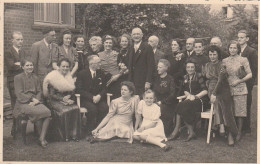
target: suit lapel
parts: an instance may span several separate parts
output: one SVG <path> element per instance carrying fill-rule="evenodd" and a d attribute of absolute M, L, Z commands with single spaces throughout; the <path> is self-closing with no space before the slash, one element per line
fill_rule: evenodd
<path fill-rule="evenodd" d="M 143 41 L 142 41 L 137 51 L 136 50 L 134 57 L 136 63 L 139 58 L 142 52 L 143 48 L 144 44 L 143 46 Z"/>
<path fill-rule="evenodd" d="M 19 53 L 18 55 L 17 51 L 13 48 L 15 47 L 12 47 L 11 52 L 15 59 L 15 61 L 22 61 L 18 59 L 20 59 Z"/>
<path fill-rule="evenodd" d="M 50 50 L 45 43 L 43 39 L 42 41 L 42 46 L 44 49 L 49 59 L 48 65 L 50 65 L 52 61 L 52 53 L 51 55 Z"/>
<path fill-rule="evenodd" d="M 243 57 L 247 57 L 248 51 L 247 53 L 248 49 L 249 51 L 248 44 L 242 53 L 241 56 Z"/>

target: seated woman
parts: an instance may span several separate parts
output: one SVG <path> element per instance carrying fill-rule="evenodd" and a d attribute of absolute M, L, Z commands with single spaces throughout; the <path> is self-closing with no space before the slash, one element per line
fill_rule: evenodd
<path fill-rule="evenodd" d="M 207 103 L 208 97 L 206 96 L 207 94 L 207 90 L 204 79 L 201 73 L 198 73 L 194 70 L 196 70 L 195 62 L 191 59 L 187 61 L 186 65 L 186 69 L 187 73 L 184 77 L 184 81 L 182 87 L 181 93 L 185 95 L 186 99 L 180 103 L 177 104 L 176 110 L 177 114 L 176 119 L 176 125 L 173 132 L 169 138 L 167 139 L 170 140 L 174 139 L 178 136 L 181 123 L 181 118 L 182 118 L 189 131 L 189 135 L 186 141 L 190 141 L 192 139 L 196 137 L 194 130 L 193 130 L 196 123 L 200 117 L 200 112 L 202 112 L 202 109 L 207 109 L 208 101 Z"/>
<path fill-rule="evenodd" d="M 112 98 L 110 99 L 114 99 L 120 97 L 120 88 L 118 87 L 122 81 L 122 80 L 120 77 L 125 74 L 128 71 L 126 67 L 125 67 L 122 69 L 121 70 L 117 63 L 118 57 L 118 52 L 112 49 L 115 44 L 115 40 L 112 36 L 106 35 L 103 42 L 104 44 L 104 51 L 98 53 L 98 55 L 101 61 L 101 68 L 110 80 L 109 80 L 107 84 L 108 88 L 108 92 L 113 94 Z"/>
<path fill-rule="evenodd" d="M 71 75 L 69 70 L 71 65 L 70 60 L 66 58 L 62 58 L 58 63 L 59 70 L 54 70 L 47 75 L 44 80 L 43 87 L 43 92 L 47 100 L 48 106 L 53 110 L 53 114 L 55 126 L 57 126 L 56 130 L 58 131 L 58 135 L 59 139 L 65 140 L 66 142 L 71 139 L 74 141 L 78 142 L 79 135 L 80 115 L 79 108 L 75 103 L 73 99 L 74 91 L 75 89 L 74 80 Z"/>
<path fill-rule="evenodd" d="M 171 75 L 170 76 L 167 72 L 170 67 L 170 64 L 168 60 L 164 59 L 160 59 L 158 63 L 158 75 L 153 83 L 153 89 L 155 93 L 159 106 L 160 104 L 161 110 L 161 118 L 162 120 L 164 125 L 164 129 L 166 136 L 170 134 L 173 130 L 175 124 L 174 119 L 176 114 L 175 113 L 175 108 L 177 103 L 176 94 L 176 89 L 174 80 Z"/>
<path fill-rule="evenodd" d="M 59 46 L 54 50 L 53 49 L 52 59 L 52 63 L 53 69 L 58 70 L 59 68 L 57 65 L 58 61 L 59 61 L 64 58 L 68 58 L 69 59 L 71 64 L 70 65 L 70 70 L 72 77 L 77 72 L 78 68 L 78 54 L 75 48 L 73 47 L 72 46 L 72 41 L 71 43 L 72 38 L 72 34 L 70 30 L 69 29 L 65 29 L 61 31 L 61 34 L 59 42 Z"/>
<path fill-rule="evenodd" d="M 51 112 L 47 107 L 42 104 L 42 98 L 41 85 L 39 80 L 36 75 L 33 74 L 33 64 L 30 60 L 26 60 L 21 62 L 21 66 L 24 71 L 23 73 L 19 74 L 14 77 L 14 81 L 15 93 L 17 98 L 15 106 L 13 113 L 13 116 L 16 118 L 21 115 L 27 115 L 32 122 L 36 124 L 37 130 L 40 135 L 39 139 L 39 143 L 42 147 L 46 147 L 48 143 L 45 139 L 46 134 L 51 118 Z"/>
<path fill-rule="evenodd" d="M 97 128 L 92 131 L 94 138 L 90 139 L 90 143 L 93 143 L 99 141 L 106 141 L 111 139 L 115 137 L 126 138 L 128 138 L 128 142 L 132 144 L 133 138 L 133 134 L 134 130 L 133 125 L 133 116 L 137 108 L 139 101 L 139 97 L 136 95 L 134 95 L 135 91 L 135 88 L 133 83 L 128 81 L 125 81 L 121 83 L 121 97 L 120 97 L 116 99 L 112 100 L 109 110 L 109 112 L 106 116 L 97 127 Z"/>
<path fill-rule="evenodd" d="M 139 140 L 142 142 L 144 141 L 158 146 L 162 148 L 164 151 L 168 151 L 171 147 L 162 142 L 167 140 L 167 139 L 164 132 L 164 129 L 162 121 L 160 119 L 161 111 L 160 113 L 160 108 L 157 104 L 153 103 L 155 102 L 155 93 L 151 90 L 150 89 L 144 92 L 143 100 L 140 101 L 138 105 L 137 113 L 136 124 L 138 129 L 134 132 L 134 139 Z M 143 115 L 143 120 L 142 118 Z"/>
<path fill-rule="evenodd" d="M 227 77 L 230 88 L 231 93 L 234 106 L 234 114 L 237 120 L 238 131 L 238 135 L 236 137 L 236 141 L 238 141 L 241 139 L 243 123 L 243 119 L 247 116 L 247 97 L 248 91 L 245 82 L 252 78 L 252 73 L 249 64 L 248 59 L 239 55 L 241 51 L 241 48 L 237 41 L 231 41 L 228 47 L 230 56 L 224 59 L 223 60 L 223 65 L 227 74 L 228 77 Z"/>

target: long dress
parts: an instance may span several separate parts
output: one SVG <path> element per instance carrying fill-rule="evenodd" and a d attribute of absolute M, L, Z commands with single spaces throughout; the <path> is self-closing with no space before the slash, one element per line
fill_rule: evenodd
<path fill-rule="evenodd" d="M 218 81 L 219 73 L 220 75 L 221 63 L 222 65 L 221 61 L 215 62 L 217 63 L 210 62 L 206 64 L 204 70 L 207 81 L 206 80 L 206 85 L 208 89 L 208 94 L 209 98 L 210 98 L 212 94 L 216 96 L 215 91 L 216 85 Z M 221 106 L 225 105 L 224 104 L 220 106 L 220 102 L 224 102 L 219 99 L 223 98 L 218 96 L 214 104 L 214 123 L 212 124 L 216 125 L 223 124 L 223 119 L 222 112 L 220 111 Z"/>
<path fill-rule="evenodd" d="M 14 83 L 16 98 L 17 96 L 15 107 L 13 111 L 13 115 L 16 119 L 20 116 L 24 116 L 24 115 L 28 116 L 30 120 L 34 123 L 39 120 L 43 118 L 49 117 L 51 116 L 51 112 L 50 111 L 46 106 L 42 104 L 42 95 L 40 81 L 37 76 L 33 74 L 29 75 L 24 74 L 26 73 L 22 73 L 17 75 L 14 77 Z M 30 104 L 32 98 L 35 98 L 41 102 L 41 103 L 38 104 L 34 106 L 29 105 L 29 102 Z"/>
<path fill-rule="evenodd" d="M 174 80 L 171 75 L 167 74 L 168 75 L 163 78 L 157 76 L 154 82 L 153 83 L 153 89 L 155 93 L 157 100 L 157 101 L 161 101 L 161 106 L 160 104 L 161 110 L 161 119 L 163 122 L 164 126 L 164 130 L 167 136 L 168 135 L 172 132 L 172 131 L 175 125 L 174 124 L 173 120 L 175 116 L 176 113 L 175 108 L 177 103 L 176 94 L 176 86 Z"/>
<path fill-rule="evenodd" d="M 141 100 L 138 105 L 137 113 L 143 116 L 143 120 L 141 125 L 140 128 L 144 127 L 152 123 L 156 123 L 155 127 L 150 128 L 145 130 L 141 132 L 136 131 L 135 133 L 134 131 L 134 135 L 143 135 L 147 136 L 147 138 L 151 137 L 154 138 L 160 142 L 160 141 L 164 140 L 166 141 L 167 139 L 164 132 L 164 128 L 162 120 L 160 119 L 161 111 L 160 113 L 160 108 L 158 105 L 154 104 L 150 105 L 152 106 L 147 106 L 143 99 Z"/>
<path fill-rule="evenodd" d="M 98 133 L 95 137 L 101 139 L 109 139 L 114 137 L 127 138 L 128 138 L 128 142 L 131 143 L 133 142 L 133 131 L 134 133 L 133 124 L 133 117 L 134 113 L 137 109 L 137 108 L 139 101 L 139 97 L 137 96 L 133 96 L 130 100 L 126 101 L 121 97 L 120 97 L 116 99 L 112 100 L 109 110 L 109 112 L 104 119 L 109 117 L 109 120 L 107 124 L 101 129 L 100 129 Z"/>
<path fill-rule="evenodd" d="M 238 71 L 242 65 L 244 67 L 245 71 L 247 74 L 251 73 L 251 71 L 248 60 L 247 58 L 239 56 L 240 55 L 236 55 L 234 56 L 230 56 L 227 58 L 223 59 L 223 64 L 226 68 L 226 69 L 228 76 L 228 81 L 230 86 L 231 94 L 233 98 L 235 114 L 236 117 L 246 117 L 247 115 L 247 97 L 248 91 L 245 82 L 241 83 L 234 87 L 231 86 L 231 84 L 235 81 L 239 79 L 238 75 Z"/>
<path fill-rule="evenodd" d="M 60 74 L 56 69 L 48 74 L 44 80 L 43 88 L 45 96 L 46 94 L 47 96 L 47 103 L 51 110 L 52 110 L 53 120 L 55 128 L 55 137 L 61 140 L 68 139 L 71 137 L 70 132 L 76 128 L 77 134 L 77 136 L 71 136 L 73 137 L 80 137 L 79 131 L 80 123 L 80 113 L 79 108 L 75 103 L 71 105 L 69 105 L 63 102 L 63 97 L 69 95 L 72 97 L 69 99 L 73 99 L 74 95 L 74 90 L 75 88 L 74 81 L 69 73 L 65 77 Z"/>
<path fill-rule="evenodd" d="M 208 96 L 204 96 L 201 98 L 199 98 L 192 101 L 190 100 L 185 100 L 180 103 L 177 104 L 176 111 L 183 119 L 185 122 L 193 126 L 200 117 L 200 113 L 203 109 L 203 111 L 209 107 L 209 103 L 208 100 L 209 100 Z M 195 95 L 199 93 L 204 90 L 207 90 L 206 86 L 205 81 L 201 73 L 196 73 L 190 78 L 189 79 L 189 75 L 185 75 L 183 84 L 182 95 L 184 95 L 184 93 L 183 92 L 186 91 L 193 95 Z"/>

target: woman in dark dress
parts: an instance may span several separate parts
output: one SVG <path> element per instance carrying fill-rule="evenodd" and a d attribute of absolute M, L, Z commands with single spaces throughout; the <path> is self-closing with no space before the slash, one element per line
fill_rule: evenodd
<path fill-rule="evenodd" d="M 33 63 L 30 61 L 26 60 L 21 62 L 22 69 L 24 70 L 24 73 L 19 74 L 14 77 L 14 81 L 15 93 L 17 98 L 14 110 L 12 115 L 16 118 L 21 115 L 24 115 L 28 116 L 31 121 L 36 124 L 37 129 L 40 135 L 39 138 L 39 143 L 42 147 L 46 147 L 48 143 L 45 139 L 46 134 L 51 118 L 51 113 L 49 109 L 44 105 L 42 103 L 42 95 L 40 81 L 37 77 L 37 76 L 33 74 Z"/>
<path fill-rule="evenodd" d="M 189 135 L 186 141 L 190 141 L 191 139 L 196 137 L 194 130 L 193 130 L 196 123 L 200 117 L 200 113 L 201 113 L 203 109 L 207 109 L 208 103 L 207 90 L 205 82 L 203 77 L 201 73 L 197 73 L 196 71 L 195 62 L 191 60 L 188 60 L 186 64 L 186 69 L 187 73 L 184 77 L 184 81 L 182 87 L 181 93 L 185 96 L 185 100 L 177 104 L 176 111 L 177 114 L 176 119 L 176 125 L 174 130 L 170 137 L 167 139 L 170 140 L 174 139 L 178 136 L 182 118 L 184 122 L 188 129 L 189 133 Z"/>
<path fill-rule="evenodd" d="M 120 69 L 126 69 L 128 65 L 128 58 L 129 58 L 127 54 L 128 50 L 129 52 L 129 47 L 130 47 L 132 43 L 131 44 L 131 39 L 130 35 L 126 34 L 123 34 L 119 39 L 120 46 L 121 48 L 118 55 L 117 62 Z M 124 75 L 121 76 L 122 81 L 126 81 L 128 78 L 128 74 L 127 76 L 128 71 L 126 71 Z"/>
<path fill-rule="evenodd" d="M 170 64 L 168 60 L 164 59 L 160 59 L 158 63 L 158 69 L 157 67 L 158 72 L 158 76 L 156 77 L 153 85 L 153 89 L 155 93 L 159 106 L 160 104 L 161 110 L 161 119 L 164 125 L 164 129 L 166 136 L 170 134 L 171 131 L 172 133 L 173 127 L 173 121 L 175 117 L 175 113 L 174 109 L 175 109 L 177 103 L 176 98 L 176 88 L 174 80 L 171 75 L 168 74 L 167 71 L 170 66 Z"/>
<path fill-rule="evenodd" d="M 176 85 L 177 91 L 178 93 L 181 83 L 181 82 L 185 73 L 185 61 L 183 53 L 181 51 L 181 47 L 180 40 L 178 39 L 173 39 L 171 42 L 171 50 L 172 52 L 164 57 L 170 62 L 170 66 L 168 70 L 169 75 L 171 75 L 172 76 L 174 80 Z"/>
<path fill-rule="evenodd" d="M 43 92 L 47 99 L 48 106 L 52 109 L 54 121 L 56 128 L 57 133 L 58 131 L 58 138 L 67 142 L 71 139 L 74 141 L 78 142 L 79 134 L 80 120 L 80 116 L 79 107 L 75 104 L 74 99 L 74 92 L 75 88 L 74 81 L 69 71 L 70 65 L 70 61 L 66 58 L 62 58 L 58 63 L 59 69 L 51 72 L 45 77 L 43 85 Z"/>
<path fill-rule="evenodd" d="M 69 59 L 71 64 L 70 71 L 71 75 L 74 76 L 78 69 L 78 54 L 76 50 L 72 45 L 72 34 L 70 30 L 69 29 L 65 29 L 61 31 L 61 35 L 60 39 L 59 44 L 53 52 L 52 57 L 52 64 L 54 69 L 57 70 L 59 69 L 59 65 L 58 67 L 57 64 L 61 59 L 65 58 Z"/>
<path fill-rule="evenodd" d="M 85 40 L 86 40 L 84 36 L 82 35 L 77 35 L 74 39 L 75 47 L 78 54 L 78 71 L 76 72 L 79 72 L 84 69 L 87 68 L 88 68 L 88 62 L 87 60 L 88 52 L 85 46 Z"/>

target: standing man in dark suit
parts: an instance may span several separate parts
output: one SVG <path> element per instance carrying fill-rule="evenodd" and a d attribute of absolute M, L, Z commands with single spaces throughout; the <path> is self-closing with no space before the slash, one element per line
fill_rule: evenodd
<path fill-rule="evenodd" d="M 186 60 L 191 57 L 195 55 L 196 55 L 194 50 L 194 46 L 195 38 L 188 38 L 186 41 L 186 49 L 183 53 L 185 58 L 186 58 Z"/>
<path fill-rule="evenodd" d="M 87 108 L 88 112 L 86 116 L 87 116 L 87 124 L 88 134 L 91 134 L 91 131 L 94 130 L 106 115 L 108 112 L 108 106 L 106 102 L 106 82 L 107 84 L 106 76 L 102 70 L 100 68 L 101 61 L 99 57 L 96 55 L 92 55 L 87 58 L 87 59 L 89 63 L 89 67 L 79 72 L 76 82 L 77 93 L 81 94 L 80 95 L 81 102 L 81 106 Z"/>
<path fill-rule="evenodd" d="M 57 44 L 53 43 L 55 41 L 56 37 L 55 31 L 53 29 L 49 28 L 43 30 L 44 38 L 40 41 L 37 42 L 32 45 L 31 50 L 31 59 L 34 65 L 34 72 L 39 78 L 41 82 L 41 87 L 42 85 L 45 77 L 52 69 L 52 51 L 56 48 L 53 48 L 57 46 Z"/>
<path fill-rule="evenodd" d="M 22 49 L 23 41 L 23 37 L 22 33 L 18 31 L 14 31 L 12 34 L 12 47 L 10 47 L 8 51 L 4 53 L 4 63 L 6 67 L 7 71 L 7 88 L 8 88 L 11 100 L 11 106 L 13 109 L 16 101 L 16 98 L 14 88 L 14 76 L 15 76 L 20 73 L 23 72 L 21 66 L 21 61 L 27 58 L 24 50 Z"/>
<path fill-rule="evenodd" d="M 148 44 L 152 47 L 154 54 L 155 65 L 157 65 L 160 59 L 164 58 L 165 56 L 164 52 L 160 51 L 158 48 L 159 38 L 157 36 L 153 35 L 151 36 L 150 36 L 148 40 Z"/>
<path fill-rule="evenodd" d="M 220 38 L 221 37 L 215 36 L 211 38 L 210 45 L 215 45 L 220 48 L 220 51 L 222 59 L 226 58 L 230 55 L 228 53 L 223 50 L 222 46 L 222 42 Z"/>
<path fill-rule="evenodd" d="M 239 54 L 243 57 L 247 57 L 247 58 L 249 62 L 250 68 L 252 72 L 252 79 L 248 80 L 246 83 L 248 91 L 247 100 L 247 115 L 243 128 L 244 132 L 249 133 L 251 133 L 251 128 L 250 126 L 251 120 L 250 113 L 251 115 L 250 109 L 251 111 L 252 95 L 252 91 L 254 83 L 257 81 L 258 69 L 258 56 L 257 51 L 253 48 L 248 46 L 247 43 L 249 40 L 249 36 L 247 31 L 245 30 L 240 30 L 238 33 L 238 43 L 240 44 L 241 48 L 241 54 Z"/>
<path fill-rule="evenodd" d="M 142 40 L 143 34 L 141 29 L 139 28 L 134 28 L 131 35 L 134 42 L 134 43 L 133 47 L 131 47 L 128 53 L 129 59 L 129 80 L 133 82 L 136 88 L 136 93 L 141 97 L 145 90 L 151 88 L 153 74 L 155 65 L 154 58 L 154 54 L 151 46 L 146 43 L 142 42 Z"/>

